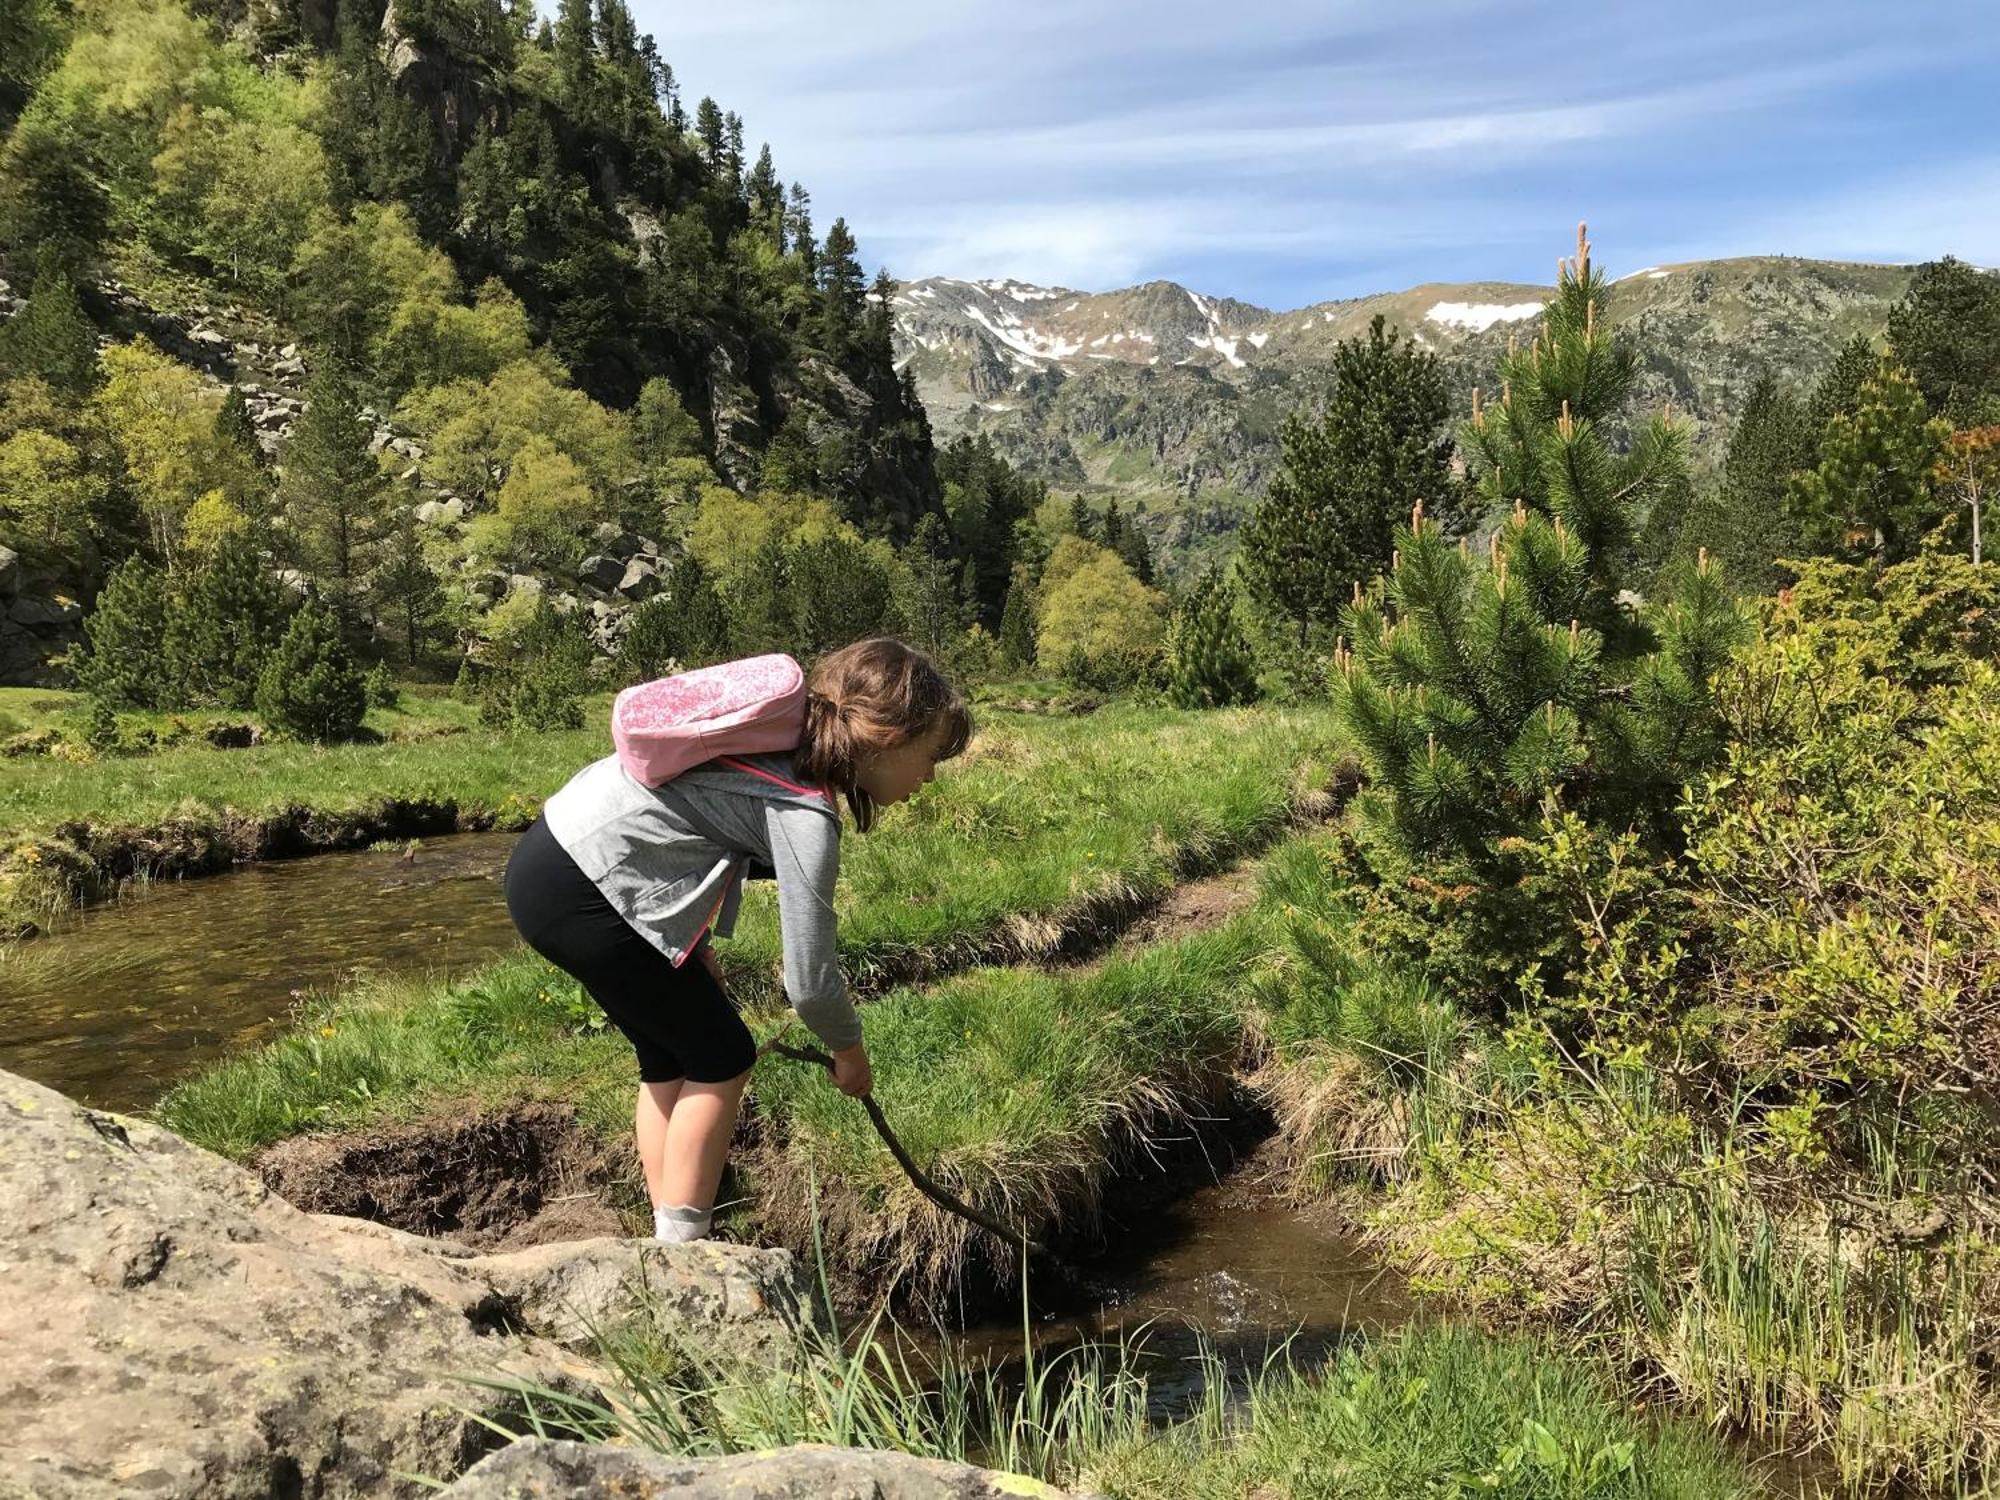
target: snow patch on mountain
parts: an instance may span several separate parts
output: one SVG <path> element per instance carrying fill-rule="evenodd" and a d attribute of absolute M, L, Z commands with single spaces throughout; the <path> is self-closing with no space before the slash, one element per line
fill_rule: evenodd
<path fill-rule="evenodd" d="M 1425 315 L 1426 320 L 1443 326 L 1460 328 L 1473 332 L 1485 331 L 1498 323 L 1524 320 L 1539 315 L 1545 305 L 1540 301 L 1508 304 L 1450 302 L 1441 301 L 1433 305 Z"/>

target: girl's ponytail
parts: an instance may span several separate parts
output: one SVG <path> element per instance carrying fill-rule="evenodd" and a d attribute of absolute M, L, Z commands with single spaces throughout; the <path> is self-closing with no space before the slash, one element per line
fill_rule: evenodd
<path fill-rule="evenodd" d="M 816 665 L 809 679 L 804 729 L 793 767 L 802 780 L 842 794 L 859 832 L 871 828 L 876 812 L 873 800 L 857 783 L 858 763 L 865 754 L 890 749 L 945 725 L 938 759 L 955 757 L 970 739 L 970 717 L 962 698 L 927 655 L 892 637 L 877 637 L 854 643 L 828 655 Z"/>

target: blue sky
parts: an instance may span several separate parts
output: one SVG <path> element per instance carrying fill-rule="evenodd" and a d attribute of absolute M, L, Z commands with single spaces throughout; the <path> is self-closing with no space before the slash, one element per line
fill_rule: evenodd
<path fill-rule="evenodd" d="M 807 183 L 820 229 L 844 214 L 868 262 L 900 276 L 1008 277 L 1099 291 L 1157 277 L 1279 309 L 1436 280 L 1548 280 L 1583 216 L 1612 275 L 1663 261 L 1759 253 L 1909 262 L 1948 252 L 1987 265 L 2000 256 L 2000 0 L 1707 0 L 1481 4 L 1466 0 L 1307 4 L 1260 0 L 999 5 L 950 0 L 635 0 L 690 104 L 706 93 L 743 116 L 750 150 L 768 140 L 781 177 Z"/>

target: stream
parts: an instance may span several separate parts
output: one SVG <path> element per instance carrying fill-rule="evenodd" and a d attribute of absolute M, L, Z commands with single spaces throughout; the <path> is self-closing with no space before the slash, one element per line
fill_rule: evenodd
<path fill-rule="evenodd" d="M 301 859 L 248 864 L 224 875 L 148 885 L 115 904 L 84 909 L 52 922 L 48 934 L 0 952 L 0 1065 L 101 1109 L 141 1111 L 202 1064 L 276 1035 L 299 997 L 361 975 L 465 970 L 517 943 L 498 883 L 515 834 L 492 832 L 424 839 L 406 864 L 402 848 L 329 853 Z"/>

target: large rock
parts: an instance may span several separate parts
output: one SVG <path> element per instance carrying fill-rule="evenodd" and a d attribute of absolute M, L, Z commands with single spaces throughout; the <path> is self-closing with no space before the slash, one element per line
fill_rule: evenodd
<path fill-rule="evenodd" d="M 604 593 L 610 593 L 618 587 L 626 572 L 625 564 L 606 554 L 598 553 L 585 558 L 577 569 L 576 577 L 580 583 Z"/>
<path fill-rule="evenodd" d="M 660 573 L 656 566 L 642 558 L 635 557 L 625 567 L 616 587 L 616 592 L 625 598 L 636 601 L 650 597 L 660 586 Z"/>
<path fill-rule="evenodd" d="M 63 596 L 48 597 L 24 594 L 14 600 L 8 613 L 16 624 L 35 632 L 46 632 L 80 624 L 83 616 L 82 606 L 76 600 Z"/>
<path fill-rule="evenodd" d="M 889 1500 L 1063 1500 L 1064 1492 L 1025 1477 L 892 1453 L 812 1445 L 712 1459 L 685 1459 L 575 1442 L 529 1438 L 487 1457 L 441 1493 L 440 1500 L 641 1500 Z"/>
<path fill-rule="evenodd" d="M 303 1213 L 275 1195 L 256 1176 L 153 1125 L 96 1112 L 18 1076 L 0 1071 L 0 1255 L 6 1297 L 0 1308 L 0 1390 L 7 1414 L 0 1496 L 85 1497 L 414 1496 L 424 1492 L 412 1475 L 451 1479 L 499 1441 L 479 1418 L 519 1425 L 511 1398 L 464 1378 L 513 1378 L 588 1394 L 600 1372 L 557 1342 L 632 1315 L 650 1316 L 702 1347 L 761 1355 L 781 1350 L 806 1301 L 798 1270 L 782 1252 L 600 1240 L 487 1256 L 371 1223 Z"/>
<path fill-rule="evenodd" d="M 0 600 L 11 599 L 18 590 L 20 579 L 19 554 L 12 549 L 0 544 Z"/>

